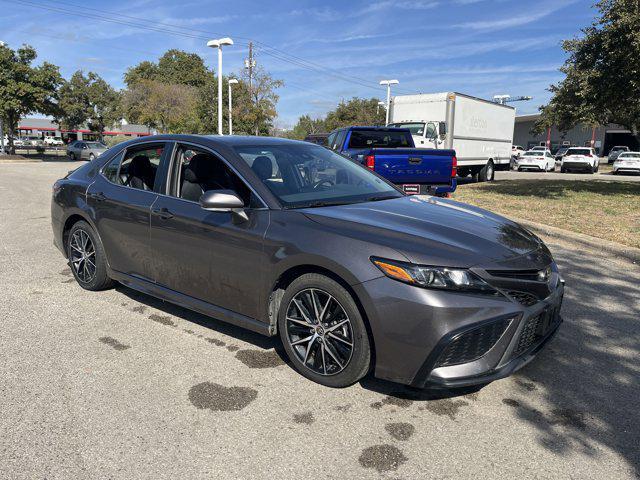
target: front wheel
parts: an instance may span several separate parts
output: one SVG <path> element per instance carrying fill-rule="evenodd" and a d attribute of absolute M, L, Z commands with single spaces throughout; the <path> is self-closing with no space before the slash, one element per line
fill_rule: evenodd
<path fill-rule="evenodd" d="M 316 382 L 329 387 L 340 388 L 351 385 L 359 380 L 368 372 L 371 360 L 371 348 L 364 321 L 354 300 L 348 291 L 334 280 L 319 274 L 305 274 L 296 279 L 288 286 L 282 299 L 278 315 L 278 328 L 285 351 L 296 369 L 304 376 Z"/>
<path fill-rule="evenodd" d="M 93 291 L 102 290 L 112 287 L 114 283 L 107 275 L 107 264 L 103 246 L 93 229 L 86 221 L 79 221 L 72 226 L 67 238 L 67 253 L 69 265 L 76 280 L 82 288 Z"/>

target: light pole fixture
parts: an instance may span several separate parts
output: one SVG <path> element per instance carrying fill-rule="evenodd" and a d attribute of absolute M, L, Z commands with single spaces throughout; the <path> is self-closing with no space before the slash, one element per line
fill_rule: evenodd
<path fill-rule="evenodd" d="M 233 39 L 226 37 L 223 38 L 211 40 L 207 42 L 207 46 L 213 48 L 217 48 L 218 50 L 218 121 L 218 134 L 223 136 L 222 127 L 223 123 L 222 116 L 222 46 L 233 45 Z"/>
<path fill-rule="evenodd" d="M 237 84 L 238 84 L 238 80 L 234 78 L 230 78 L 228 82 L 228 97 L 229 119 L 229 135 L 232 135 L 233 130 L 232 125 L 232 85 Z"/>
<path fill-rule="evenodd" d="M 400 82 L 396 79 L 392 79 L 390 80 L 382 80 L 378 83 L 381 85 L 386 85 L 387 87 L 386 113 L 386 118 L 385 125 L 389 124 L 390 107 L 391 95 L 391 85 L 396 85 Z"/>

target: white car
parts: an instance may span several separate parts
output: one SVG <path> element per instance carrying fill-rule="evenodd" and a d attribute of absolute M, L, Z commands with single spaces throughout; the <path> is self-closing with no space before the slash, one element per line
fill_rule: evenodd
<path fill-rule="evenodd" d="M 63 140 L 59 137 L 52 137 L 48 136 L 44 138 L 44 144 L 47 146 L 63 146 L 64 144 Z"/>
<path fill-rule="evenodd" d="M 546 150 L 531 150 L 522 154 L 515 164 L 518 171 L 529 170 L 536 170 L 545 172 L 554 171 L 556 166 L 554 157 L 549 150 L 545 149 Z"/>
<path fill-rule="evenodd" d="M 571 171 L 585 171 L 589 173 L 593 173 L 598 172 L 599 166 L 599 158 L 592 147 L 570 147 L 563 157 L 561 163 L 561 172 L 563 173 Z"/>
<path fill-rule="evenodd" d="M 640 152 L 623 152 L 618 155 L 617 158 L 613 164 L 613 174 L 630 173 L 640 173 Z"/>
<path fill-rule="evenodd" d="M 544 151 L 548 150 L 546 146 L 534 146 L 528 151 Z"/>
<path fill-rule="evenodd" d="M 525 151 L 523 147 L 516 145 L 512 145 L 512 156 L 519 158 Z"/>

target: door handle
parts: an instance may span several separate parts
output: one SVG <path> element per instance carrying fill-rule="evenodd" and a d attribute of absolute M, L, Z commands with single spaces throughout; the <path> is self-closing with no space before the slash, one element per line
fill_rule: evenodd
<path fill-rule="evenodd" d="M 99 202 L 106 200 L 106 199 L 105 195 L 101 192 L 97 192 L 99 193 L 95 193 L 89 194 L 89 198 L 90 198 Z"/>
<path fill-rule="evenodd" d="M 173 218 L 174 216 L 168 209 L 163 207 L 164 208 L 156 208 L 152 209 L 152 214 L 153 214 L 159 217 L 164 220 Z"/>

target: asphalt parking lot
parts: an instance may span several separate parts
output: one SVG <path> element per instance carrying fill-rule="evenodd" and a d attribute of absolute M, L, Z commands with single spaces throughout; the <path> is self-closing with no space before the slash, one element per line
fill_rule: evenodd
<path fill-rule="evenodd" d="M 437 395 L 371 379 L 340 391 L 318 386 L 300 376 L 282 360 L 277 342 L 162 302 L 123 287 L 93 294 L 77 286 L 62 256 L 52 244 L 49 207 L 52 183 L 77 163 L 17 163 L 0 165 L 0 304 L 0 478 L 336 478 L 409 479 L 448 478 L 636 478 L 640 473 L 640 418 L 637 413 L 640 390 L 640 268 L 634 264 L 567 244 L 548 243 L 567 280 L 562 329 L 539 357 L 513 377 L 490 384 L 476 393 Z"/>

